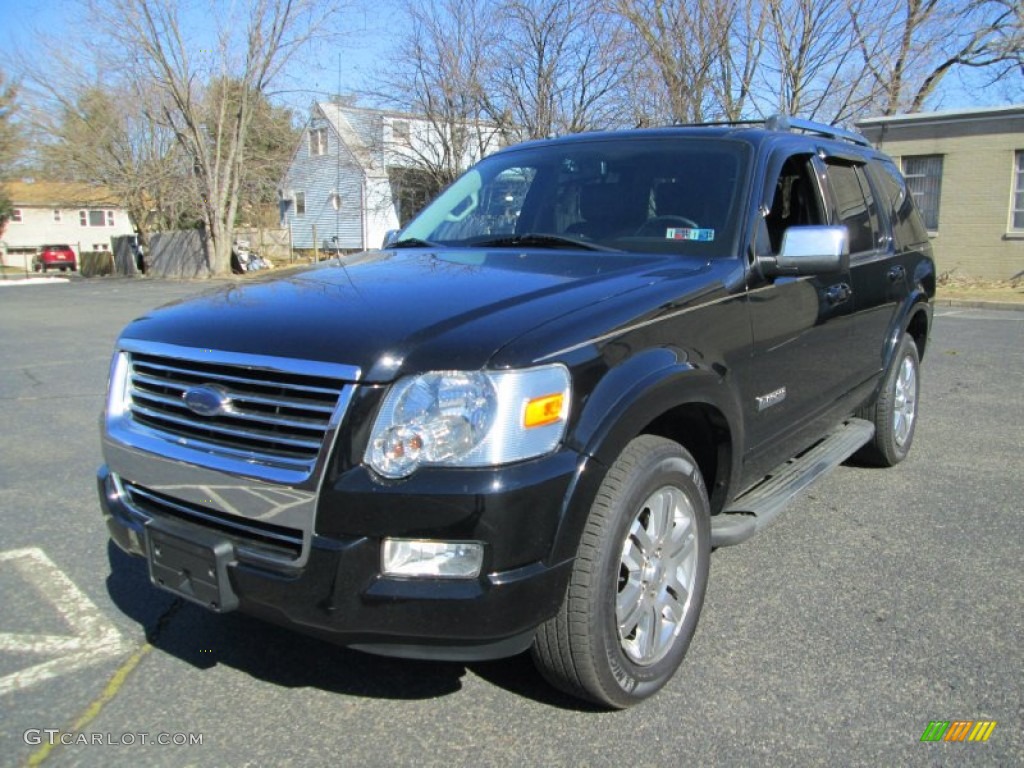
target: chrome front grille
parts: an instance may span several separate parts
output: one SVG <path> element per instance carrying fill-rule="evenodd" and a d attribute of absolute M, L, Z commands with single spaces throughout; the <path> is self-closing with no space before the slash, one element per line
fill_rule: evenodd
<path fill-rule="evenodd" d="M 143 516 L 174 517 L 221 531 L 255 558 L 298 566 L 306 563 L 315 527 L 316 505 L 332 447 L 360 379 L 360 368 L 343 364 L 228 351 L 122 338 L 111 364 L 110 384 L 104 418 L 103 449 L 107 467 L 121 485 L 127 504 Z"/>
<path fill-rule="evenodd" d="M 359 370 L 339 365 L 138 343 L 127 346 L 123 412 L 133 425 L 182 447 L 207 455 L 217 455 L 254 465 L 310 474 L 338 425 Z"/>

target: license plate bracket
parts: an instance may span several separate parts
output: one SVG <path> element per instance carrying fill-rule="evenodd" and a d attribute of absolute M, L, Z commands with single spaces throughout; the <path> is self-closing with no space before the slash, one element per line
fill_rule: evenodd
<path fill-rule="evenodd" d="M 227 567 L 235 562 L 234 546 L 224 538 L 200 529 L 186 529 L 161 520 L 151 520 L 145 527 L 146 545 L 151 583 L 161 588 L 218 613 L 231 611 L 238 607 L 239 601 L 231 586 Z"/>

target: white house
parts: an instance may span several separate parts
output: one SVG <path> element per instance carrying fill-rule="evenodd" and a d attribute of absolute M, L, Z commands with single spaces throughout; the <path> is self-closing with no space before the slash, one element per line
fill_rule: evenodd
<path fill-rule="evenodd" d="M 428 160 L 441 154 L 436 130 L 424 117 L 323 102 L 315 104 L 279 190 L 281 225 L 289 230 L 293 247 L 350 250 L 379 247 L 387 231 L 401 227 L 424 204 L 422 184 L 410 183 Z M 500 140 L 495 127 L 484 123 L 464 127 L 470 136 L 462 166 L 467 167 L 484 155 L 499 148 Z"/>
<path fill-rule="evenodd" d="M 80 183 L 25 180 L 5 183 L 4 189 L 13 204 L 13 214 L 0 237 L 0 254 L 5 265 L 31 269 L 32 258 L 41 246 L 52 244 L 67 244 L 80 256 L 83 251 L 111 251 L 111 237 L 134 234 L 134 229 L 127 212 L 106 188 Z"/>

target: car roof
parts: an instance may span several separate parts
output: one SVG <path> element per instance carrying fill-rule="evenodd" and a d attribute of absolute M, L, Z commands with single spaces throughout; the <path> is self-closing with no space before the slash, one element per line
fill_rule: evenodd
<path fill-rule="evenodd" d="M 775 116 L 763 121 L 745 121 L 722 123 L 708 123 L 586 132 L 533 140 L 506 148 L 502 152 L 514 151 L 519 149 L 599 141 L 610 141 L 626 139 L 732 139 L 756 146 L 766 143 L 771 145 L 784 144 L 806 145 L 810 142 L 817 146 L 823 146 L 839 154 L 851 154 L 872 157 L 880 156 L 868 140 L 859 134 L 837 127 L 815 122 L 782 116 Z"/>

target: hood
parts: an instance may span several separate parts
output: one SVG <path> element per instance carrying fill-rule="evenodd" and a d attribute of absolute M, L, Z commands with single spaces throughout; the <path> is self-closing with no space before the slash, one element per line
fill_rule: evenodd
<path fill-rule="evenodd" d="M 193 347 L 341 363 L 361 368 L 363 381 L 390 381 L 400 374 L 441 369 L 482 369 L 497 351 L 525 333 L 559 317 L 665 279 L 666 269 L 675 277 L 693 274 L 707 268 L 706 262 L 666 256 L 568 251 L 473 251 L 459 250 L 403 250 L 370 252 L 308 268 L 289 270 L 275 277 L 246 282 L 155 310 L 130 324 L 122 337 Z"/>

